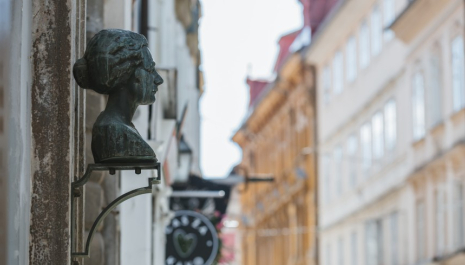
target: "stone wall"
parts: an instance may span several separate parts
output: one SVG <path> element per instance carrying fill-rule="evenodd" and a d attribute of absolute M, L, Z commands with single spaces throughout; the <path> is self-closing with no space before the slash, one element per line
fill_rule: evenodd
<path fill-rule="evenodd" d="M 109 175 L 108 172 L 94 172 L 86 186 L 85 197 L 85 227 L 86 233 L 90 230 L 95 220 L 103 209 L 107 205 L 117 197 L 119 193 L 119 175 Z M 113 213 L 107 216 L 102 224 L 97 230 L 94 236 L 90 251 L 90 258 L 84 260 L 86 265 L 119 265 L 119 246 L 118 211 L 114 211 Z M 90 163 L 94 162 L 91 150 L 92 128 L 93 124 L 100 113 L 104 109 L 106 102 L 105 97 L 91 90 L 87 90 L 86 105 L 86 160 Z"/>
<path fill-rule="evenodd" d="M 105 207 L 119 195 L 119 174 L 109 176 L 108 172 L 94 172 L 90 180 L 86 186 L 85 197 L 85 228 L 86 234 L 92 228 L 93 223 L 104 207 Z M 94 236 L 90 251 L 90 258 L 86 258 L 84 261 L 86 265 L 119 265 L 119 223 L 118 218 L 119 212 L 115 210 L 113 213 L 108 215 L 97 230 Z M 86 90 L 86 121 L 85 125 L 86 131 L 86 160 L 90 163 L 94 163 L 93 156 L 91 150 L 92 127 L 99 114 L 104 110 L 106 103 L 106 97 L 91 90 Z M 103 0 L 87 0 L 87 21 L 86 30 L 87 40 L 89 40 L 98 32 L 104 28 L 104 11 L 105 6 Z"/>

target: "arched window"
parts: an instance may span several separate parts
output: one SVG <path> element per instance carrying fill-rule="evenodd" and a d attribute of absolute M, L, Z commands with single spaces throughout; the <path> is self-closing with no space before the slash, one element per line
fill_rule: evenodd
<path fill-rule="evenodd" d="M 394 149 L 396 145 L 397 135 L 397 119 L 396 102 L 393 98 L 385 104 L 384 109 L 385 134 L 385 150 L 390 151 Z"/>
<path fill-rule="evenodd" d="M 325 66 L 323 72 L 323 101 L 325 104 L 329 104 L 331 96 L 331 70 L 329 66 Z"/>
<path fill-rule="evenodd" d="M 383 16 L 384 28 L 385 28 L 389 27 L 394 20 L 395 18 L 395 1 L 393 0 L 383 0 Z M 392 30 L 388 29 L 384 31 L 384 40 L 387 41 L 391 40 L 394 36 L 394 32 Z"/>
<path fill-rule="evenodd" d="M 412 81 L 412 94 L 413 126 L 413 136 L 414 140 L 418 140 L 424 137 L 425 133 L 425 97 L 424 82 L 424 78 L 422 72 L 418 71 L 414 75 Z"/>
<path fill-rule="evenodd" d="M 372 139 L 371 128 L 371 124 L 368 122 L 363 125 L 360 130 L 360 140 L 362 155 L 362 163 L 363 171 L 365 172 L 369 170 L 371 166 L 372 162 Z"/>
<path fill-rule="evenodd" d="M 372 36 L 371 45 L 371 52 L 373 57 L 377 55 L 381 52 L 382 46 L 382 38 L 383 28 L 381 20 L 381 13 L 378 6 L 376 5 L 373 9 L 372 13 L 371 14 L 371 38 Z"/>
<path fill-rule="evenodd" d="M 373 152 L 373 157 L 376 161 L 382 158 L 384 154 L 384 118 L 382 112 L 376 112 L 372 118 L 372 130 Z"/>
<path fill-rule="evenodd" d="M 360 28 L 359 41 L 359 53 L 360 59 L 359 57 L 360 63 L 360 68 L 363 69 L 367 67 L 369 65 L 370 61 L 370 34 L 368 26 L 366 21 L 364 21 L 361 26 Z"/>
<path fill-rule="evenodd" d="M 429 114 L 428 112 L 429 122 L 429 126 L 433 127 L 439 123 L 442 119 L 442 72 L 441 67 L 442 63 L 441 48 L 439 44 L 437 44 L 433 47 L 429 61 L 429 78 L 430 78 L 428 94 L 428 106 Z"/>
<path fill-rule="evenodd" d="M 344 81 L 343 57 L 343 55 L 341 51 L 337 51 L 333 59 L 333 92 L 335 95 L 339 94 L 343 91 Z"/>
<path fill-rule="evenodd" d="M 465 107 L 465 95 L 464 86 L 465 80 L 464 73 L 465 69 L 464 64 L 464 49 L 463 38 L 459 35 L 453 39 L 451 44 L 452 62 L 452 77 L 453 99 L 453 107 L 454 111 L 458 111 Z"/>
<path fill-rule="evenodd" d="M 357 53 L 356 40 L 354 36 L 353 36 L 351 37 L 350 37 L 346 45 L 346 79 L 348 82 L 352 82 L 356 79 L 357 75 Z"/>

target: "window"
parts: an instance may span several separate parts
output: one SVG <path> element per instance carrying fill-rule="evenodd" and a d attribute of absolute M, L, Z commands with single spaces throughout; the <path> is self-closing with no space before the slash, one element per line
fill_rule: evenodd
<path fill-rule="evenodd" d="M 323 91 L 324 103 L 327 104 L 330 102 L 331 90 L 331 71 L 329 66 L 326 66 L 323 71 Z"/>
<path fill-rule="evenodd" d="M 373 9 L 371 16 L 371 54 L 374 56 L 378 55 L 381 51 L 382 45 L 382 30 L 383 32 L 381 21 L 381 16 L 378 5 L 377 7 L 376 5 Z"/>
<path fill-rule="evenodd" d="M 455 246 L 457 249 L 463 247 L 464 245 L 464 224 L 465 226 L 464 220 L 463 197 L 463 187 L 462 182 L 458 181 L 457 180 L 454 186 L 454 215 L 455 213 L 454 222 L 455 230 L 454 234 L 455 236 L 454 240 L 455 242 Z"/>
<path fill-rule="evenodd" d="M 428 124 L 432 127 L 438 124 L 442 119 L 442 96 L 441 89 L 442 83 L 441 60 L 440 51 L 441 53 L 440 47 L 436 47 L 433 51 L 429 61 L 430 67 L 429 66 L 430 72 L 430 82 L 428 98 L 428 108 L 429 112 L 428 115 L 430 119 Z"/>
<path fill-rule="evenodd" d="M 389 27 L 394 20 L 395 18 L 395 4 L 394 0 L 383 0 L 383 12 L 384 28 L 385 28 Z M 384 41 L 388 41 L 392 39 L 394 35 L 393 31 L 389 29 L 386 29 L 384 33 Z"/>
<path fill-rule="evenodd" d="M 379 265 L 383 264 L 383 247 L 382 243 L 383 241 L 382 228 L 382 224 L 381 220 L 375 220 L 367 222 L 366 227 L 366 264 L 375 265 Z"/>
<path fill-rule="evenodd" d="M 326 260 L 325 264 L 328 265 L 333 265 L 332 262 L 332 258 L 331 260 L 332 255 L 331 250 L 331 245 L 328 243 L 326 247 Z"/>
<path fill-rule="evenodd" d="M 396 113 L 396 104 L 395 100 L 391 99 L 386 104 L 384 108 L 384 112 L 385 132 L 385 148 L 388 152 L 389 151 L 393 150 L 396 144 L 397 127 L 396 124 L 397 120 Z"/>
<path fill-rule="evenodd" d="M 357 139 L 356 135 L 350 135 L 347 141 L 347 150 L 348 164 L 348 168 L 350 183 L 352 187 L 355 187 L 357 183 L 357 167 L 358 163 L 357 158 L 357 150 L 358 146 Z"/>
<path fill-rule="evenodd" d="M 454 111 L 458 111 L 465 107 L 465 93 L 464 89 L 465 89 L 464 85 L 465 81 L 464 73 L 465 69 L 464 64 L 464 51 L 463 40 L 461 36 L 457 36 L 452 42 L 452 68 L 453 102 L 453 107 Z"/>
<path fill-rule="evenodd" d="M 359 265 L 358 260 L 358 250 L 357 243 L 358 245 L 357 238 L 357 233 L 355 232 L 354 231 L 351 235 L 351 265 Z"/>
<path fill-rule="evenodd" d="M 390 247 L 391 265 L 399 265 L 399 242 L 398 237 L 399 239 L 398 226 L 398 214 L 396 213 L 392 213 L 389 218 L 390 220 Z"/>
<path fill-rule="evenodd" d="M 425 242 L 426 238 L 425 236 L 426 232 L 425 217 L 425 206 L 423 201 L 419 201 L 416 206 L 416 226 L 417 230 L 416 233 L 417 259 L 420 261 L 424 259 L 425 258 L 426 246 Z"/>
<path fill-rule="evenodd" d="M 362 159 L 363 170 L 366 171 L 371 167 L 372 159 L 372 154 L 371 150 L 372 146 L 371 131 L 371 126 L 368 122 L 362 126 L 360 134 L 361 143 Z"/>
<path fill-rule="evenodd" d="M 373 141 L 373 155 L 374 159 L 379 159 L 383 157 L 384 153 L 384 130 L 383 115 L 381 112 L 377 112 L 373 117 L 372 119 Z"/>
<path fill-rule="evenodd" d="M 344 249 L 343 238 L 341 238 L 343 237 L 339 238 L 338 247 L 338 264 L 340 265 L 344 265 Z"/>
<path fill-rule="evenodd" d="M 368 26 L 366 22 L 367 21 L 364 21 L 361 26 L 360 30 L 360 34 L 359 39 L 360 37 L 360 43 L 359 47 L 360 51 L 359 50 L 360 60 L 360 65 L 361 69 L 362 69 L 366 68 L 369 64 L 370 60 L 370 34 Z"/>
<path fill-rule="evenodd" d="M 445 193 L 440 187 L 436 192 L 435 202 L 436 220 L 435 224 L 436 242 L 436 254 L 440 256 L 444 254 L 445 248 L 445 237 L 446 231 L 445 227 L 446 223 L 446 200 Z"/>
<path fill-rule="evenodd" d="M 349 39 L 346 46 L 346 65 L 347 81 L 350 82 L 354 81 L 357 75 L 357 56 L 356 41 L 355 37 L 351 36 Z"/>
<path fill-rule="evenodd" d="M 322 166 L 324 177 L 323 186 L 324 184 L 323 191 L 323 201 L 327 203 L 331 200 L 331 188 L 330 190 L 331 184 L 331 176 L 330 171 L 331 169 L 330 160 L 328 156 L 329 155 L 325 155 L 323 156 L 322 157 Z"/>
<path fill-rule="evenodd" d="M 341 93 L 343 89 L 343 57 L 342 52 L 338 51 L 338 53 L 337 51 L 333 60 L 333 85 L 334 94 L 336 94 L 336 95 Z"/>
<path fill-rule="evenodd" d="M 424 85 L 424 81 L 423 74 L 418 71 L 414 75 L 412 82 L 413 91 L 412 95 L 413 117 L 413 136 L 414 140 L 418 140 L 424 137 L 425 133 L 425 104 Z"/>
<path fill-rule="evenodd" d="M 249 160 L 250 168 L 252 172 L 256 172 L 257 171 L 256 168 L 256 164 L 255 153 L 251 151 L 249 154 Z"/>
<path fill-rule="evenodd" d="M 334 174 L 335 174 L 334 178 L 336 181 L 336 185 L 337 193 L 339 196 L 342 192 L 343 186 L 343 175 L 342 177 L 343 172 L 342 167 L 343 155 L 342 148 L 341 146 L 337 146 L 334 151 L 333 155 L 334 163 Z"/>

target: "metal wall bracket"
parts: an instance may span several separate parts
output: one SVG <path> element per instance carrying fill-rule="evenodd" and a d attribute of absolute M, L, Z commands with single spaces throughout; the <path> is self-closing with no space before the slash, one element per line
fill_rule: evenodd
<path fill-rule="evenodd" d="M 75 181 L 71 185 L 71 220 L 72 224 L 71 231 L 71 258 L 84 257 L 90 257 L 90 247 L 93 236 L 97 228 L 100 224 L 110 212 L 124 201 L 139 195 L 151 193 L 153 184 L 161 184 L 161 178 L 160 163 L 156 162 L 151 163 L 137 164 L 89 164 L 83 177 Z M 85 185 L 89 181 L 92 171 L 108 171 L 111 175 L 115 174 L 116 170 L 135 170 L 135 174 L 140 174 L 142 170 L 156 170 L 157 172 L 156 178 L 148 178 L 148 186 L 130 191 L 118 197 L 107 206 L 102 211 L 94 222 L 89 232 L 86 242 L 84 252 L 75 252 L 75 234 L 74 230 L 76 221 L 75 218 L 75 199 L 81 196 L 81 192 L 79 188 Z"/>

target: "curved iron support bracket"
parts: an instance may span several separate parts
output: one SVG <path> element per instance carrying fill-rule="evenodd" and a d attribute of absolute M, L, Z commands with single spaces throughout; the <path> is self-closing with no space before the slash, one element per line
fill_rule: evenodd
<path fill-rule="evenodd" d="M 71 252 L 71 258 L 84 257 L 90 257 L 90 246 L 95 232 L 97 228 L 107 215 L 112 212 L 112 210 L 125 201 L 139 195 L 151 193 L 153 185 L 161 183 L 160 175 L 160 163 L 157 162 L 149 164 L 134 164 L 130 165 L 122 164 L 89 164 L 83 177 L 71 184 L 71 194 L 72 198 L 71 205 L 71 214 L 72 226 L 71 233 L 72 251 L 74 251 L 74 228 L 75 224 L 74 209 L 75 204 L 74 199 L 81 196 L 79 188 L 85 185 L 88 181 L 93 171 L 104 171 L 109 170 L 110 174 L 114 175 L 116 170 L 135 170 L 136 174 L 140 174 L 142 170 L 156 170 L 157 174 L 156 178 L 148 178 L 148 186 L 130 191 L 122 195 L 117 198 L 104 208 L 92 225 L 87 238 L 84 252 Z"/>

